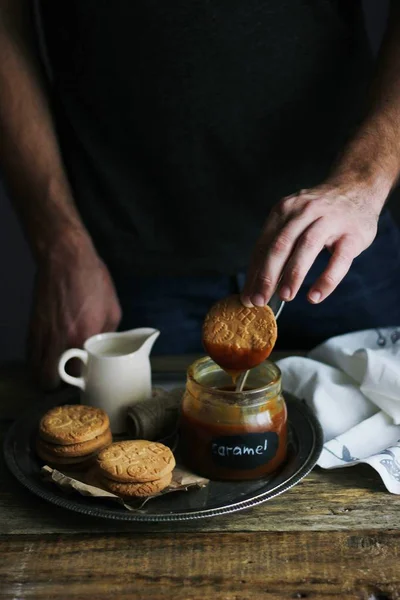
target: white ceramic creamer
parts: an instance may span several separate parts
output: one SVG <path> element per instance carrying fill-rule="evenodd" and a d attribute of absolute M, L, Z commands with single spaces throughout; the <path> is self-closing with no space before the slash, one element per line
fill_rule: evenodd
<path fill-rule="evenodd" d="M 126 412 L 128 407 L 151 396 L 151 370 L 149 357 L 152 347 L 160 332 L 151 328 L 139 328 L 128 331 L 98 334 L 88 339 L 85 343 L 83 349 L 73 348 L 63 353 L 60 359 L 58 368 L 61 379 L 70 384 L 80 388 L 82 403 L 103 409 L 109 415 L 112 433 L 121 433 L 126 431 Z M 75 377 L 68 374 L 65 369 L 66 363 L 73 358 L 79 358 L 83 363 L 82 377 Z"/>

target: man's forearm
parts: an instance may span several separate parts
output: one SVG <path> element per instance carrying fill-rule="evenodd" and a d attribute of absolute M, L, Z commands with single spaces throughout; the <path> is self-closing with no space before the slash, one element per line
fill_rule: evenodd
<path fill-rule="evenodd" d="M 66 237 L 69 243 L 80 245 L 92 245 L 75 206 L 70 186 L 64 169 L 38 60 L 27 0 L 0 0 L 0 158 L 2 171 L 32 248 L 34 255 L 38 258 L 46 254 Z"/>
<path fill-rule="evenodd" d="M 375 75 L 372 83 L 366 116 L 356 132 L 344 149 L 333 169 L 331 179 L 344 180 L 367 186 L 372 193 L 378 213 L 384 204 L 389 193 L 396 183 L 400 173 L 400 8 L 397 0 L 391 2 L 391 7 L 388 26 L 378 58 Z"/>

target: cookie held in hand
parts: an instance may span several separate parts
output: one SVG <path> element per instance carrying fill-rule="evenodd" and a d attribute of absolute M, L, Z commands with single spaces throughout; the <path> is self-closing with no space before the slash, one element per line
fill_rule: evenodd
<path fill-rule="evenodd" d="M 211 358 L 223 369 L 231 371 L 245 371 L 258 365 L 268 358 L 272 351 L 277 338 L 277 323 L 273 312 L 269 306 L 248 308 L 243 306 L 238 295 L 232 295 L 214 304 L 205 318 L 202 335 L 204 348 Z"/>

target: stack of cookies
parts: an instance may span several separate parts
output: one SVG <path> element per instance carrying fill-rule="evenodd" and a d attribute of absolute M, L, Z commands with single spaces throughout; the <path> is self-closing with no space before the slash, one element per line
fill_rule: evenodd
<path fill-rule="evenodd" d="M 157 494 L 170 485 L 172 478 L 172 472 L 175 466 L 175 459 L 171 450 L 166 446 L 160 443 L 144 440 L 129 440 L 114 443 L 100 452 L 97 458 L 96 477 L 103 488 L 123 498 L 145 497 Z"/>
<path fill-rule="evenodd" d="M 58 469 L 73 470 L 84 470 L 93 464 L 100 450 L 112 444 L 112 437 L 108 415 L 102 409 L 81 405 L 62 405 L 50 410 L 41 418 L 36 446 L 38 456 L 48 464 Z"/>

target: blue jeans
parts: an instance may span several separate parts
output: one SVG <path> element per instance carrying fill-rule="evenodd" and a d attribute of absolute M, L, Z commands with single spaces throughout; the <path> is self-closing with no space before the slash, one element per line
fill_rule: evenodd
<path fill-rule="evenodd" d="M 350 271 L 332 295 L 319 305 L 311 305 L 306 299 L 306 292 L 325 267 L 331 255 L 324 250 L 316 260 L 295 300 L 285 305 L 278 322 L 278 340 L 275 348 L 283 350 L 306 350 L 332 336 L 356 330 L 400 325 L 400 230 L 386 209 L 380 219 L 377 237 L 371 247 L 354 261 Z M 201 342 L 201 328 L 204 317 L 210 306 L 218 299 L 241 290 L 246 276 L 243 272 L 230 277 L 225 275 L 170 277 L 166 276 L 148 277 L 134 277 L 113 273 L 123 311 L 122 329 L 147 326 L 157 328 L 162 332 L 154 347 L 154 354 L 203 353 Z"/>

